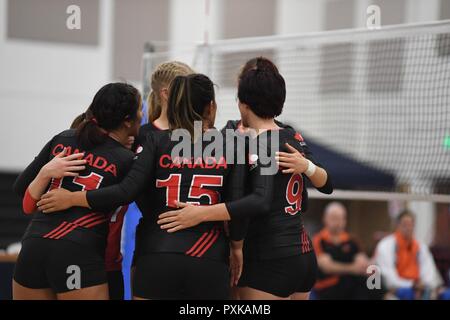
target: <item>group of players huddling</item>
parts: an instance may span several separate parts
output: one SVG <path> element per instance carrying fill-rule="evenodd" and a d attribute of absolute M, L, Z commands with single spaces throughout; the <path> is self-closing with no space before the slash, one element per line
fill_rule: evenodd
<path fill-rule="evenodd" d="M 13 286 L 13 299 L 118 299 L 123 296 L 120 247 L 120 232 L 127 205 L 135 201 L 143 215 L 136 230 L 136 243 L 132 271 L 132 292 L 135 299 L 307 299 L 316 279 L 317 265 L 311 242 L 303 226 L 302 215 L 307 206 L 306 178 L 321 192 L 329 194 L 333 190 L 328 174 L 314 159 L 300 133 L 289 126 L 275 120 L 282 112 L 286 94 L 285 81 L 275 65 L 265 57 L 250 59 L 241 69 L 238 78 L 237 97 L 241 120 L 228 122 L 220 132 L 214 126 L 217 107 L 213 82 L 205 75 L 196 73 L 187 65 L 174 61 L 160 64 L 150 78 L 152 91 L 148 98 L 149 123 L 141 127 L 142 101 L 139 91 L 131 85 L 123 83 L 110 83 L 99 89 L 87 111 L 74 120 L 72 128 L 57 135 L 47 143 L 39 154 L 17 179 L 13 189 L 23 197 L 23 211 L 33 216 L 24 236 L 14 275 Z M 201 156 L 211 149 L 212 141 L 197 138 L 194 125 L 201 121 L 201 132 L 225 136 L 226 130 L 232 130 L 246 139 L 244 144 L 230 144 L 224 138 L 222 156 L 195 157 L 195 150 L 201 150 Z M 172 156 L 179 143 L 174 137 L 180 130 L 189 136 L 189 150 L 178 157 Z M 80 281 L 76 287 L 68 285 L 69 266 L 79 268 Z M 276 165 L 276 170 L 270 174 L 264 173 L 269 163 L 261 161 L 268 154 Z M 246 154 L 243 164 L 224 156 L 224 154 Z M 248 149 L 253 141 L 258 147 L 256 151 Z"/>

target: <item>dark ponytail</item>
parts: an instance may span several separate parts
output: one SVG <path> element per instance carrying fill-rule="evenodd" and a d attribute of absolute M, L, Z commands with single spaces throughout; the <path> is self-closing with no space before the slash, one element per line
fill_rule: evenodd
<path fill-rule="evenodd" d="M 214 84 L 208 77 L 202 74 L 193 74 L 185 76 L 178 76 L 172 81 L 169 92 L 167 114 L 170 130 L 179 129 L 185 129 L 189 131 L 192 137 L 194 137 L 194 121 L 202 121 L 205 109 L 215 98 Z"/>
<path fill-rule="evenodd" d="M 141 97 L 139 91 L 131 85 L 123 83 L 111 83 L 104 86 L 96 93 L 90 106 L 84 115 L 84 119 L 79 125 L 77 129 L 78 142 L 83 149 L 87 150 L 92 148 L 105 142 L 109 132 L 119 128 L 122 123 L 126 120 L 132 120 L 136 119 L 138 110 L 141 103 Z"/>

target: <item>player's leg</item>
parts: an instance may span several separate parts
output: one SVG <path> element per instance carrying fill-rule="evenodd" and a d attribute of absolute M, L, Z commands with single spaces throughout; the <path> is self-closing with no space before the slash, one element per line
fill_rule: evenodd
<path fill-rule="evenodd" d="M 109 295 L 108 284 L 104 282 L 104 284 L 88 287 L 76 290 L 73 290 L 57 294 L 57 299 L 60 300 L 109 300 Z"/>
<path fill-rule="evenodd" d="M 281 297 L 273 294 L 249 287 L 241 287 L 239 291 L 240 298 L 243 300 L 288 300 L 290 299 L 289 295 L 288 297 Z"/>
<path fill-rule="evenodd" d="M 45 239 L 35 238 L 28 238 L 22 242 L 22 247 L 15 266 L 12 287 L 14 300 L 52 300 L 56 299 L 56 295 L 51 288 L 45 273 L 46 261 L 49 250 L 48 243 Z"/>
<path fill-rule="evenodd" d="M 55 300 L 56 296 L 54 292 L 49 288 L 43 289 L 34 289 L 25 287 L 13 280 L 12 291 L 13 289 L 13 300 Z"/>
<path fill-rule="evenodd" d="M 310 292 L 297 292 L 291 295 L 291 300 L 309 300 Z"/>
<path fill-rule="evenodd" d="M 240 288 L 235 286 L 234 285 L 231 289 L 231 299 L 234 300 L 241 300 L 240 293 Z"/>

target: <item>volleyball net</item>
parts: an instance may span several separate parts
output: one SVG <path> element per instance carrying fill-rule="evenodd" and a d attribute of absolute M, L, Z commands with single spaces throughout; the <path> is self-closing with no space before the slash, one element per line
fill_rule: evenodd
<path fill-rule="evenodd" d="M 164 50 L 147 50 L 143 57 L 144 84 L 148 82 L 151 73 L 156 65 L 166 60 L 180 60 L 193 66 L 195 70 L 206 74 L 218 85 L 217 94 L 218 111 L 216 127 L 221 127 L 228 119 L 240 119 L 236 101 L 237 76 L 241 67 L 248 59 L 258 56 L 268 57 L 275 62 L 286 81 L 287 95 L 285 106 L 279 120 L 291 125 L 300 131 L 324 165 L 332 170 L 339 190 L 335 194 L 335 198 L 425 200 L 450 203 L 450 20 L 435 23 L 391 26 L 375 30 L 344 30 L 305 34 L 224 40 L 213 43 L 181 48 L 172 45 Z M 148 94 L 148 85 L 143 92 Z"/>

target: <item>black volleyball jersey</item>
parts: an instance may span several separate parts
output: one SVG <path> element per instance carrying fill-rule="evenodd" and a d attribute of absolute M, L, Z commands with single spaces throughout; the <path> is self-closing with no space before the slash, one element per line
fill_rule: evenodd
<path fill-rule="evenodd" d="M 146 139 L 147 134 L 151 132 L 165 130 L 160 128 L 153 123 L 151 122 L 152 123 L 147 123 L 141 126 L 139 130 L 138 136 L 137 136 L 133 145 L 132 150 L 137 151 L 139 147 L 143 145 L 143 144 Z"/>
<path fill-rule="evenodd" d="M 261 201 L 266 201 L 267 205 L 261 208 L 260 213 L 250 209 L 247 215 L 247 229 L 244 244 L 244 258 L 252 260 L 263 259 L 273 259 L 306 253 L 313 250 L 311 241 L 304 228 L 302 216 L 305 193 L 305 182 L 306 176 L 297 174 L 285 174 L 281 172 L 283 168 L 268 170 L 271 166 L 276 165 L 275 158 L 275 151 L 282 151 L 289 152 L 285 146 L 287 142 L 314 163 L 311 153 L 300 134 L 290 127 L 278 122 L 281 130 L 271 130 L 257 136 L 253 143 L 257 148 L 256 152 L 249 151 L 248 164 L 248 184 L 245 189 L 247 194 L 256 188 L 261 189 Z M 243 217 L 247 214 L 235 206 L 240 202 L 236 201 L 226 204 L 231 216 Z M 327 193 L 332 193 L 331 181 L 327 181 L 326 185 L 318 190 Z M 237 122 L 229 122 L 228 127 L 238 126 Z M 264 180 L 259 176 L 265 175 Z"/>
<path fill-rule="evenodd" d="M 162 230 L 157 223 L 158 215 L 164 212 L 175 209 L 175 201 L 186 202 L 198 205 L 209 205 L 233 199 L 243 194 L 243 184 L 234 176 L 241 177 L 236 166 L 228 163 L 225 158 L 226 153 L 223 142 L 215 145 L 220 152 L 212 152 L 210 156 L 205 156 L 206 151 L 214 149 L 213 144 L 215 140 L 206 142 L 200 140 L 194 144 L 187 138 L 186 148 L 175 155 L 174 149 L 180 146 L 179 141 L 172 141 L 173 132 L 166 130 L 152 130 L 147 133 L 146 140 L 138 151 L 136 160 L 128 174 L 120 184 L 103 189 L 87 192 L 87 198 L 90 206 L 97 210 L 107 210 L 139 199 L 138 203 L 143 215 L 139 225 L 136 241 L 139 245 L 139 255 L 144 254 L 158 252 L 180 253 L 196 257 L 201 257 L 219 260 L 227 260 L 229 253 L 228 238 L 224 231 L 224 222 L 205 222 L 191 228 L 173 233 Z M 220 132 L 215 129 L 208 131 L 223 136 Z"/>
<path fill-rule="evenodd" d="M 144 125 L 141 126 L 139 130 L 138 140 L 140 144 L 143 144 L 146 139 L 147 134 L 151 132 L 158 131 L 162 131 L 166 130 L 159 127 L 152 122 L 153 123 L 148 123 Z"/>
<path fill-rule="evenodd" d="M 106 142 L 90 150 L 82 150 L 78 144 L 75 130 L 66 130 L 56 136 L 46 144 L 40 153 L 34 160 L 22 173 L 17 179 L 14 186 L 16 193 L 23 195 L 31 182 L 36 176 L 42 167 L 66 147 L 68 155 L 81 152 L 85 152 L 83 159 L 87 160 L 86 169 L 80 172 L 78 177 L 65 177 L 61 179 L 52 179 L 48 189 L 63 188 L 71 191 L 94 190 L 118 183 L 128 171 L 133 163 L 134 153 L 115 140 L 108 137 Z M 98 252 L 103 254 L 109 228 L 109 220 L 117 207 L 107 211 L 101 211 L 78 207 L 74 207 L 63 211 L 47 214 L 40 212 L 35 212 L 23 238 L 34 237 L 40 237 L 57 240 L 64 239 L 94 247 Z"/>

